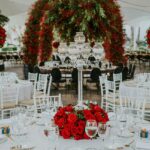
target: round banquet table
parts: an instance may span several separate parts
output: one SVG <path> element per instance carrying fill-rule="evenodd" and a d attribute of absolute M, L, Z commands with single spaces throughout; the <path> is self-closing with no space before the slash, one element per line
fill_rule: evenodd
<path fill-rule="evenodd" d="M 150 81 L 144 82 L 140 82 L 136 80 L 128 80 L 130 81 L 125 81 L 120 84 L 119 92 L 121 97 L 136 97 L 134 96 L 138 95 L 138 91 L 141 89 L 146 88 L 150 90 Z M 142 94 L 144 95 L 140 95 L 143 96 L 148 96 L 146 95 Z M 145 93 L 148 94 L 150 93 Z"/>
<path fill-rule="evenodd" d="M 95 148 L 98 150 L 103 150 L 104 146 L 104 144 L 103 140 L 99 139 L 99 138 L 91 140 L 78 140 L 68 139 L 64 139 L 61 137 L 60 136 L 57 142 L 57 146 L 56 150 L 85 150 L 88 148 Z M 50 150 L 52 149 L 48 149 L 49 145 L 54 143 L 51 141 L 47 139 L 49 138 L 45 136 L 43 131 L 44 131 L 45 128 L 43 126 L 39 126 L 35 124 L 32 124 L 28 129 L 28 134 L 24 137 L 28 139 L 32 144 L 28 144 L 31 145 L 34 147 L 34 150 Z M 15 136 L 11 136 L 11 138 L 8 137 L 6 141 L 2 143 L 0 143 L 0 150 L 10 150 L 10 147 L 15 144 L 17 143 L 16 140 L 17 139 L 13 137 Z M 11 119 L 8 119 L 4 120 L 0 120 L 0 126 L 4 125 L 8 125 L 11 127 L 12 122 Z M 129 144 L 132 140 L 133 142 L 133 138 L 123 138 L 122 141 L 123 145 Z M 20 136 L 17 137 L 20 141 L 22 137 L 18 137 Z M 72 148 L 76 148 L 77 149 L 72 149 Z M 130 150 L 129 148 L 128 150 Z M 106 143 L 105 144 L 106 146 Z"/>

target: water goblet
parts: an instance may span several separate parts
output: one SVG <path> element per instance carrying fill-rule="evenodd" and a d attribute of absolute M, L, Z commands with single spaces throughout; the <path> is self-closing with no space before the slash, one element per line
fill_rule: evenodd
<path fill-rule="evenodd" d="M 91 139 L 96 136 L 97 132 L 97 128 L 98 130 L 97 126 L 97 122 L 94 120 L 87 120 L 86 124 L 85 131 L 88 137 L 92 138 Z M 97 150 L 94 148 L 88 148 L 85 150 Z"/>
<path fill-rule="evenodd" d="M 56 144 L 58 140 L 59 134 L 59 130 L 57 126 L 53 126 L 53 127 L 48 128 L 44 130 L 44 134 L 47 138 L 48 136 L 48 142 L 50 142 L 48 148 L 48 150 L 56 150 L 57 145 Z"/>
<path fill-rule="evenodd" d="M 107 127 L 106 123 L 101 123 L 101 121 L 98 125 L 98 134 L 100 138 L 104 141 L 104 139 L 106 135 L 106 131 Z"/>

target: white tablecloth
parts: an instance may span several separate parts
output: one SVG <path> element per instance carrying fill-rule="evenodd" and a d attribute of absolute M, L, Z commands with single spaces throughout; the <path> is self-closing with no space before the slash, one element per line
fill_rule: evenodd
<path fill-rule="evenodd" d="M 119 93 L 120 91 L 120 96 L 125 97 L 136 97 L 134 96 L 138 95 L 138 91 L 141 89 L 145 88 L 150 89 L 150 81 L 144 82 L 138 82 L 135 80 L 129 80 L 131 81 L 126 81 L 121 83 L 120 85 L 120 89 Z M 144 95 L 143 93 L 143 96 L 147 96 L 149 95 Z M 145 94 L 150 94 L 148 93 L 147 93 Z"/>
<path fill-rule="evenodd" d="M 97 150 L 103 150 L 104 146 L 104 142 L 98 138 L 99 139 L 87 140 L 81 140 L 77 141 L 72 139 L 64 139 L 61 137 L 59 137 L 57 144 L 57 149 L 55 150 L 73 150 L 72 148 L 77 148 L 79 149 L 74 149 L 75 150 L 86 150 L 86 148 L 97 148 Z M 32 144 L 36 148 L 33 150 L 50 150 L 52 149 L 48 149 L 49 145 L 54 143 L 47 139 L 49 138 L 45 136 L 43 131 L 44 129 L 44 127 L 36 125 L 31 125 L 28 131 L 28 135 L 26 137 Z M 13 143 L 11 139 L 7 138 L 9 139 L 5 142 L 0 144 L 0 150 L 10 150 L 10 147 L 12 143 Z M 10 124 L 11 126 L 11 122 L 9 118 L 8 120 L 2 120 L 0 121 L 0 125 L 5 125 Z M 123 141 L 123 145 L 130 143 L 133 140 L 129 138 L 124 138 Z M 14 139 L 16 139 L 13 136 L 11 137 Z M 17 137 L 20 138 L 22 137 Z"/>

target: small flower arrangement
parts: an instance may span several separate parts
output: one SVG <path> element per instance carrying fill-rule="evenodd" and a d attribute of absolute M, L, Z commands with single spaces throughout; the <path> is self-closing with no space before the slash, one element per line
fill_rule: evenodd
<path fill-rule="evenodd" d="M 86 109 L 80 110 L 74 109 L 76 108 L 71 105 L 69 105 L 64 107 L 60 107 L 54 117 L 54 123 L 59 127 L 60 135 L 61 136 L 65 139 L 68 139 L 73 138 L 76 140 L 85 139 L 89 139 L 85 132 L 86 121 L 92 119 L 96 120 L 97 124 L 98 123 L 100 122 L 105 123 L 110 120 L 109 119 L 107 114 L 99 105 L 95 104 L 89 103 Z"/>

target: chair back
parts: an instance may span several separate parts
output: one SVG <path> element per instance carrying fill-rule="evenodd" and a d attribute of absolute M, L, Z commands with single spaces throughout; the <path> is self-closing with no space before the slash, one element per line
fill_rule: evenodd
<path fill-rule="evenodd" d="M 76 68 L 74 68 L 72 72 L 72 81 L 76 83 L 78 82 L 78 69 Z"/>
<path fill-rule="evenodd" d="M 136 70 L 136 66 L 135 64 L 132 68 L 131 75 L 132 80 L 134 78 L 135 68 Z"/>
<path fill-rule="evenodd" d="M 39 74 L 39 77 L 37 82 L 35 82 L 34 87 L 34 91 L 33 96 L 34 98 L 37 94 L 41 93 L 40 94 L 46 95 L 47 83 L 48 79 L 47 81 L 48 75 L 49 74 Z"/>
<path fill-rule="evenodd" d="M 132 66 L 132 64 L 129 65 L 128 74 L 131 74 Z"/>
<path fill-rule="evenodd" d="M 34 66 L 34 73 L 40 73 L 41 72 L 39 67 L 38 66 Z"/>
<path fill-rule="evenodd" d="M 124 67 L 122 73 L 122 79 L 123 81 L 127 79 L 128 73 L 128 67 Z"/>
<path fill-rule="evenodd" d="M 38 73 L 30 73 L 29 71 L 28 76 L 28 80 L 31 82 L 35 83 L 36 82 L 38 77 Z"/>
<path fill-rule="evenodd" d="M 137 93 L 134 93 L 134 96 L 132 93 L 125 96 L 121 96 L 120 94 L 120 104 L 121 108 L 128 108 L 131 112 L 132 110 L 133 115 L 134 113 L 136 117 L 141 117 L 141 119 L 144 119 L 144 115 L 145 107 L 146 99 L 144 98 L 148 91 L 149 90 L 145 89 L 138 88 L 137 91 Z"/>
<path fill-rule="evenodd" d="M 10 104 L 11 103 L 16 103 L 14 104 L 18 105 L 18 99 L 19 91 L 18 86 L 17 86 L 13 84 L 9 85 L 8 87 L 8 85 L 4 86 L 6 85 L 1 86 L 0 89 L 0 95 L 1 109 L 3 109 L 4 103 Z"/>
<path fill-rule="evenodd" d="M 61 75 L 61 70 L 60 72 L 59 68 L 53 68 L 51 72 L 52 78 L 54 83 L 55 82 L 59 82 L 60 81 L 62 76 Z"/>
<path fill-rule="evenodd" d="M 38 78 L 38 82 L 39 81 L 47 82 L 48 76 L 48 74 L 39 74 Z"/>
<path fill-rule="evenodd" d="M 54 108 L 55 109 L 61 106 L 62 106 L 61 95 L 60 93 L 59 95 L 53 96 L 40 96 L 34 97 L 34 104 L 35 110 L 37 113 L 40 109 L 40 112 L 44 111 L 46 108 Z"/>
<path fill-rule="evenodd" d="M 106 94 L 106 87 L 107 75 L 101 75 L 103 76 L 99 76 L 100 85 L 101 91 L 101 95 L 103 98 L 104 94 Z"/>
<path fill-rule="evenodd" d="M 48 78 L 47 90 L 46 95 L 50 96 L 51 87 L 52 83 L 52 76 L 50 74 Z"/>
<path fill-rule="evenodd" d="M 99 80 L 99 76 L 101 76 L 101 70 L 98 68 L 93 68 L 93 70 L 91 72 L 90 76 L 93 81 L 98 82 Z"/>
<path fill-rule="evenodd" d="M 113 84 L 114 87 L 113 87 L 115 91 L 119 90 L 120 84 L 122 81 L 122 73 L 117 73 L 119 74 L 113 74 L 113 81 L 111 82 L 115 82 Z"/>
<path fill-rule="evenodd" d="M 46 97 L 48 104 L 50 108 L 57 108 L 61 106 L 63 106 L 61 98 L 61 94 L 54 96 L 48 96 Z"/>

